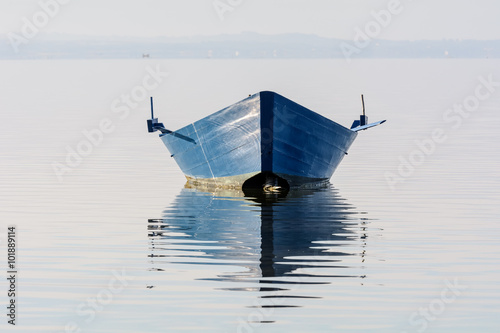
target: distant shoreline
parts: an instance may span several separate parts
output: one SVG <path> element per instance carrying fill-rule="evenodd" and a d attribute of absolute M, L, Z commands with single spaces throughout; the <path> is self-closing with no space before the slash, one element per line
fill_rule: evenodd
<path fill-rule="evenodd" d="M 200 36 L 183 38 L 173 38 L 161 37 L 144 39 L 119 37 L 114 38 L 48 35 L 39 38 L 27 39 L 15 46 L 6 34 L 0 38 L 0 59 L 131 59 L 142 58 L 169 59 L 270 59 L 274 58 L 285 59 L 366 59 L 389 58 L 397 59 L 422 58 L 438 59 L 443 58 L 500 58 L 500 40 L 435 40 L 397 41 L 374 39 L 360 42 L 320 37 L 315 35 L 297 34 L 266 35 L 254 33 L 244 33 L 235 35 Z"/>

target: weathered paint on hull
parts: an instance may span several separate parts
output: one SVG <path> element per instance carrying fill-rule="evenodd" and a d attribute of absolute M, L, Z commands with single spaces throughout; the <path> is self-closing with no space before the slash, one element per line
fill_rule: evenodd
<path fill-rule="evenodd" d="M 258 174 L 275 175 L 285 180 L 292 187 L 300 187 L 327 182 L 347 152 L 357 133 L 346 128 L 274 92 L 260 92 L 172 133 L 163 133 L 160 137 L 189 181 L 196 183 L 204 183 L 237 188 L 243 186 L 244 182 Z"/>
<path fill-rule="evenodd" d="M 259 172 L 256 171 L 251 173 L 233 176 L 226 177 L 212 178 L 194 178 L 186 176 L 188 183 L 197 187 L 202 187 L 200 188 L 206 187 L 210 189 L 213 188 L 222 188 L 241 189 L 243 183 L 247 180 L 257 175 Z"/>
<path fill-rule="evenodd" d="M 225 188 L 230 189 L 241 189 L 246 182 L 251 178 L 260 174 L 260 171 L 248 174 L 227 177 L 215 178 L 192 178 L 186 175 L 187 183 L 196 187 L 196 188 L 207 189 Z M 329 179 L 325 178 L 320 179 L 301 177 L 279 173 L 274 175 L 281 179 L 285 180 L 287 183 L 286 187 L 305 189 L 320 188 L 328 184 Z M 252 187 L 257 187 L 261 188 L 265 182 L 264 177 L 258 186 L 249 186 Z"/>

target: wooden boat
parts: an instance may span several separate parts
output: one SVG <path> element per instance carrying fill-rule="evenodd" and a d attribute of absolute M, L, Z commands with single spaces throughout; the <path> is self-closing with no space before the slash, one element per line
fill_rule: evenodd
<path fill-rule="evenodd" d="M 363 105 L 363 114 L 349 129 L 306 108 L 274 92 L 261 91 L 176 131 L 167 130 L 154 116 L 151 97 L 151 117 L 148 121 L 148 132 L 161 131 L 160 137 L 190 183 L 197 185 L 238 188 L 259 188 L 269 191 L 294 188 L 315 187 L 327 183 L 357 136 L 357 132 L 383 123 L 386 120 L 368 124 Z"/>

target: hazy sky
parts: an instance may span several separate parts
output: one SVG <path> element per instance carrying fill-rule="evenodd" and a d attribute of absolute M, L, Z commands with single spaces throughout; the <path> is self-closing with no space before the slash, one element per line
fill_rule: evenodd
<path fill-rule="evenodd" d="M 376 38 L 389 39 L 500 39 L 500 0 L 494 0 L 98 0 L 0 0 L 0 33 L 4 35 L 9 32 L 20 33 L 26 19 L 32 23 L 36 16 L 41 24 L 40 35 L 48 33 L 60 33 L 84 35 L 121 36 L 174 36 L 209 35 L 247 31 L 272 34 L 281 33 L 311 33 L 326 37 L 353 39 L 357 28 L 363 30 L 368 27 L 376 28 L 374 24 L 379 24 L 380 30 L 376 31 Z M 383 26 L 375 20 L 371 13 L 386 10 L 391 5 L 395 13 L 385 17 L 386 22 Z M 44 22 L 48 16 L 42 12 L 41 4 L 47 4 L 48 8 L 53 11 L 53 16 Z"/>

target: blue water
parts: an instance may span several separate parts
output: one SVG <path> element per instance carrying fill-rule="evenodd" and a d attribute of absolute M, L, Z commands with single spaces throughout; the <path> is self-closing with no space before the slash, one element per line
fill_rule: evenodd
<path fill-rule="evenodd" d="M 499 194 L 500 104 L 500 63 L 496 60 L 363 60 L 350 63 L 340 60 L 170 60 L 141 59 L 137 60 L 1 61 L 0 136 L 0 250 L 6 254 L 7 225 L 16 225 L 18 242 L 17 330 L 24 332 L 181 332 L 497 332 L 500 325 L 500 259 Z M 360 93 L 364 94 L 369 121 L 388 119 L 386 124 L 361 132 L 326 188 L 297 192 L 279 197 L 260 197 L 239 191 L 209 191 L 185 187 L 185 179 L 156 134 L 147 133 L 145 118 L 149 117 L 149 95 L 155 96 L 156 114 L 168 129 L 177 129 L 262 89 L 275 91 L 347 127 L 360 115 Z M 0 302 L 7 305 L 7 283 L 0 283 Z M 2 313 L 1 330 L 14 331 Z"/>

